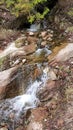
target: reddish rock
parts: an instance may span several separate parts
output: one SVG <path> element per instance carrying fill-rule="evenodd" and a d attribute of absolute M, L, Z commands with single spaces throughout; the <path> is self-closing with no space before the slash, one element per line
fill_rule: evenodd
<path fill-rule="evenodd" d="M 43 122 L 43 120 L 47 118 L 48 114 L 47 112 L 47 108 L 45 107 L 41 108 L 43 107 L 41 107 L 31 110 L 31 119 L 32 119 L 37 122 Z"/>
<path fill-rule="evenodd" d="M 34 70 L 33 79 L 39 78 L 42 74 L 42 70 L 41 70 L 38 68 L 37 68 Z"/>
<path fill-rule="evenodd" d="M 48 35 L 47 34 L 44 38 L 43 36 L 43 40 L 47 40 L 48 39 Z"/>
<path fill-rule="evenodd" d="M 45 107 L 41 108 L 43 107 L 41 107 L 31 110 L 31 115 L 29 121 L 30 119 L 30 122 L 28 126 L 27 125 L 27 130 L 43 130 L 43 124 L 46 119 L 48 115 L 47 108 Z"/>
<path fill-rule="evenodd" d="M 41 34 L 42 38 L 46 36 L 47 35 L 47 31 L 45 31 L 41 32 Z"/>
<path fill-rule="evenodd" d="M 38 39 L 39 38 L 28 36 L 27 39 L 28 43 L 32 44 L 30 43 L 36 43 Z"/>
<path fill-rule="evenodd" d="M 48 80 L 46 84 L 47 89 L 50 90 L 51 90 L 57 87 L 57 82 L 55 81 L 49 80 L 51 81 Z"/>
<path fill-rule="evenodd" d="M 60 86 L 59 85 L 57 81 L 48 80 L 46 84 L 45 83 L 45 87 L 42 88 L 38 93 L 39 94 L 37 94 L 41 102 L 45 102 L 49 101 L 54 97 L 55 89 L 56 89 Z"/>
<path fill-rule="evenodd" d="M 17 67 L 13 67 L 13 68 L 0 72 L 0 98 L 1 100 L 4 96 L 5 98 L 7 88 L 8 88 L 9 83 L 10 85 L 11 79 L 10 77 L 13 72 L 14 74 L 17 69 Z"/>
<path fill-rule="evenodd" d="M 35 52 L 36 48 L 37 45 L 32 43 L 32 44 L 25 46 L 24 45 L 24 49 L 25 55 L 30 54 L 34 52 Z"/>

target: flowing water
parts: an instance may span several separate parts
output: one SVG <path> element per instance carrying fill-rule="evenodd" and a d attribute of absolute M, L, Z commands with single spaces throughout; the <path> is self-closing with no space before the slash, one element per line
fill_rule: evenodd
<path fill-rule="evenodd" d="M 25 112 L 29 109 L 37 107 L 40 104 L 39 98 L 38 100 L 37 93 L 39 92 L 40 89 L 40 87 L 41 89 L 44 87 L 48 79 L 51 78 L 49 77 L 49 67 L 47 67 L 47 65 L 44 66 L 42 66 L 43 65 L 37 64 L 38 65 L 39 69 L 42 69 L 43 72 L 42 75 L 40 77 L 38 77 L 38 79 L 35 80 L 32 82 L 32 79 L 31 79 L 31 84 L 30 81 L 24 81 L 24 79 L 23 80 L 21 80 L 21 77 L 23 77 L 23 76 L 21 76 L 21 74 L 20 73 L 17 73 L 16 77 L 14 75 L 13 77 L 12 80 L 15 80 L 16 77 L 19 77 L 18 80 L 19 80 L 19 78 L 20 78 L 20 81 L 17 83 L 22 84 L 20 85 L 22 87 L 23 90 L 23 95 L 20 95 L 13 98 L 10 98 L 10 99 L 5 99 L 5 100 L 3 100 L 0 102 L 0 123 L 2 120 L 4 120 L 4 119 L 7 120 L 10 116 L 11 113 L 13 113 L 14 114 L 14 118 L 16 119 L 17 118 L 20 117 L 20 116 L 22 112 L 24 113 Z M 21 53 L 24 54 L 24 51 L 22 50 L 22 48 L 17 48 L 15 47 L 15 43 L 14 42 L 10 44 L 3 52 L 0 53 L 0 58 L 4 57 L 4 56 L 9 55 L 11 54 L 12 55 L 13 53 L 18 52 L 20 51 Z M 38 59 L 39 57 L 44 57 L 46 59 L 47 56 L 52 53 L 51 50 L 49 50 L 49 47 L 47 48 L 48 47 L 40 48 L 36 50 L 35 53 L 33 54 L 33 57 L 35 57 L 35 59 Z M 38 31 L 40 29 L 40 25 L 38 24 L 38 26 L 34 25 L 30 27 L 30 29 L 28 29 L 28 31 L 32 31 L 32 32 L 35 32 Z M 28 84 L 29 84 L 28 87 L 27 87 L 26 92 L 24 91 L 23 86 L 25 84 L 26 85 L 26 83 L 25 82 L 29 82 Z M 20 77 L 18 76 L 18 74 L 20 75 Z M 35 26 L 37 27 L 35 28 Z M 33 67 L 32 70 L 33 70 Z M 29 64 L 28 64 L 29 65 Z M 28 68 L 27 68 L 28 69 Z M 24 77 L 25 78 L 25 77 Z M 28 79 L 29 80 L 29 79 Z M 11 80 L 10 80 L 11 81 Z M 20 83 L 19 82 L 20 82 Z"/>
<path fill-rule="evenodd" d="M 35 80 L 32 84 L 27 87 L 26 93 L 22 94 L 24 95 L 16 96 L 16 97 L 11 99 L 7 99 L 1 102 L 3 103 L 0 103 L 0 117 L 4 117 L 2 118 L 6 117 L 5 118 L 9 116 L 10 114 L 10 113 L 14 112 L 15 116 L 15 117 L 19 117 L 21 112 L 24 110 L 25 111 L 31 108 L 35 108 L 40 102 L 36 95 L 36 94 L 39 90 L 41 88 L 45 86 L 45 84 L 49 77 L 49 73 L 47 72 L 49 72 L 49 68 L 47 67 L 48 66 L 44 67 L 42 76 L 41 76 L 39 80 Z"/>

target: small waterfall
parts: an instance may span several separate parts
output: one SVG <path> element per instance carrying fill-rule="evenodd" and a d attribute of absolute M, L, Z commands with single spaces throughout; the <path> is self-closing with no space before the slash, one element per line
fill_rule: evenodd
<path fill-rule="evenodd" d="M 7 99 L 0 104 L 0 109 L 1 107 L 0 112 L 0 116 L 1 116 L 1 112 L 3 116 L 7 116 L 12 112 L 14 112 L 17 117 L 19 116 L 23 109 L 25 111 L 30 108 L 35 108 L 38 104 L 40 102 L 36 95 L 37 91 L 38 93 L 39 88 L 40 88 L 44 87 L 47 80 L 48 80 L 49 76 L 48 71 L 49 73 L 49 68 L 47 67 L 43 69 L 43 73 L 40 79 L 41 80 L 36 80 L 31 84 L 33 85 L 29 85 L 27 89 L 26 93 L 20 96 L 18 96 L 12 99 Z M 5 107 L 2 108 L 3 105 Z"/>
<path fill-rule="evenodd" d="M 31 86 L 29 85 L 27 90 L 26 93 L 26 94 L 19 96 L 14 98 L 13 100 L 15 100 L 13 107 L 14 110 L 18 111 L 19 114 L 20 112 L 22 109 L 23 107 L 25 111 L 26 109 L 27 111 L 27 109 L 36 107 L 39 102 L 39 100 L 36 96 L 36 94 L 40 87 L 44 87 L 44 86 L 46 82 L 49 77 L 48 72 L 48 67 L 46 67 L 43 71 L 43 75 L 41 77 L 39 82 L 38 80 L 34 81 L 34 82 Z"/>
<path fill-rule="evenodd" d="M 30 32 L 35 32 L 39 31 L 41 27 L 40 23 L 34 23 L 36 24 L 32 24 L 29 29 L 26 30 Z"/>

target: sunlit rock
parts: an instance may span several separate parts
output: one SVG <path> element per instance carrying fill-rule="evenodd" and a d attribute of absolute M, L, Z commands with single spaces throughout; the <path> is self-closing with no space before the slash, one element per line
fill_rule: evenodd
<path fill-rule="evenodd" d="M 73 43 L 69 43 L 66 47 L 59 51 L 59 52 L 55 58 L 57 59 L 55 60 L 61 61 L 65 61 L 69 59 L 69 58 L 73 56 Z"/>

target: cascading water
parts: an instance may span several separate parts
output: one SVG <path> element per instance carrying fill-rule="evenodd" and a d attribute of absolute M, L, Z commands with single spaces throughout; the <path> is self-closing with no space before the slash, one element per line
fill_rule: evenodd
<path fill-rule="evenodd" d="M 14 106 L 13 104 L 14 108 L 13 106 L 14 110 L 16 110 L 18 111 L 18 113 L 22 110 L 23 106 L 25 110 L 27 109 L 36 107 L 36 106 L 39 102 L 39 100 L 36 96 L 36 94 L 39 88 L 43 86 L 44 86 L 45 83 L 48 78 L 48 68 L 45 68 L 43 71 L 43 75 L 41 77 L 40 81 L 36 80 L 31 86 L 28 86 L 28 88 L 26 92 L 27 93 L 21 96 L 19 96 L 14 99 L 15 101 Z"/>
<path fill-rule="evenodd" d="M 27 90 L 25 94 L 20 96 L 18 96 L 12 99 L 7 99 L 0 104 L 0 116 L 7 117 L 10 113 L 14 112 L 15 116 L 18 116 L 16 117 L 20 116 L 20 114 L 22 111 L 23 109 L 25 111 L 30 108 L 35 108 L 38 104 L 40 102 L 36 95 L 36 94 L 38 91 L 40 87 L 44 87 L 45 84 L 49 77 L 48 70 L 49 72 L 49 68 L 47 67 L 46 67 L 43 69 L 43 73 L 40 79 L 41 80 L 36 80 L 31 84 L 33 85 L 29 85 Z M 2 107 L 3 106 L 5 107 Z"/>

